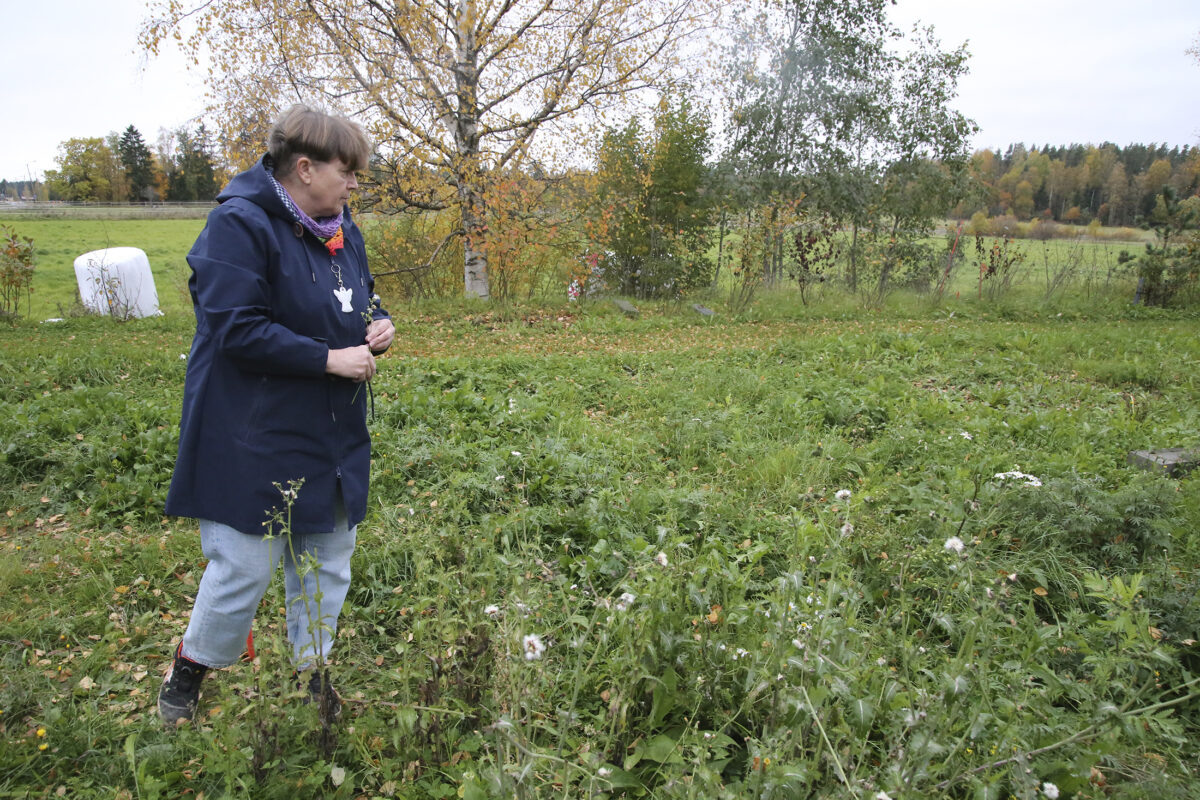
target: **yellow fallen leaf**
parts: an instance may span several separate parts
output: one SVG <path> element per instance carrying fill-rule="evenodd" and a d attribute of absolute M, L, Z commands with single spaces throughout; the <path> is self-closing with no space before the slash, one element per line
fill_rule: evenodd
<path fill-rule="evenodd" d="M 1033 589 L 1033 593 L 1039 596 L 1044 597 L 1048 595 L 1048 590 L 1040 586 Z"/>
<path fill-rule="evenodd" d="M 1152 638 L 1157 641 L 1162 639 L 1163 635 L 1161 630 L 1153 626 L 1149 626 L 1148 631 Z"/>

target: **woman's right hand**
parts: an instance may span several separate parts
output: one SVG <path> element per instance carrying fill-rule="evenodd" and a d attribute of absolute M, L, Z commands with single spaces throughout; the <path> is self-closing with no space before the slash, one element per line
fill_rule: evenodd
<path fill-rule="evenodd" d="M 330 349 L 328 355 L 326 369 L 327 374 L 348 378 L 356 382 L 362 382 L 368 380 L 376 374 L 376 361 L 367 344 L 353 347 L 338 349 Z"/>

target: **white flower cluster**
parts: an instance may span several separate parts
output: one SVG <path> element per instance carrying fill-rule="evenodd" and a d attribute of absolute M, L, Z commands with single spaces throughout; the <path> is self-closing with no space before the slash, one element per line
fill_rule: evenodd
<path fill-rule="evenodd" d="M 947 539 L 944 544 L 944 549 L 949 552 L 962 553 L 965 546 L 963 541 L 958 536 L 952 536 Z"/>
<path fill-rule="evenodd" d="M 835 494 L 835 499 L 838 501 L 847 501 L 851 498 L 852 494 L 849 489 L 839 489 Z"/>
<path fill-rule="evenodd" d="M 1025 480 L 1024 486 L 1037 487 L 1043 486 L 1041 480 L 1035 476 L 1017 471 L 1011 471 L 995 474 L 994 478 L 998 480 Z"/>

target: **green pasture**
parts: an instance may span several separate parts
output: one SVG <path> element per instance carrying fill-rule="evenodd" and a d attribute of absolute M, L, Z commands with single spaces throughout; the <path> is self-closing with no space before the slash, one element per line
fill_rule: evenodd
<path fill-rule="evenodd" d="M 192 322 L 181 297 L 164 317 L 122 323 L 91 317 L 0 325 L 0 758 L 0 797 L 663 798 L 1043 798 L 1052 783 L 1062 798 L 1192 798 L 1200 750 L 1200 472 L 1174 479 L 1128 467 L 1132 449 L 1200 446 L 1200 321 L 1194 313 L 1130 307 L 1122 293 L 1045 303 L 1034 283 L 1001 299 L 895 297 L 876 310 L 831 287 L 804 306 L 793 292 L 767 293 L 736 315 L 711 296 L 716 315 L 703 319 L 686 302 L 647 304 L 630 320 L 603 301 L 524 307 L 454 303 L 392 305 L 399 333 L 373 384 L 374 482 L 331 672 L 348 705 L 341 723 L 324 720 L 294 692 L 281 638 L 282 586 L 272 587 L 256 622 L 257 659 L 208 677 L 196 726 L 164 732 L 153 707 L 169 651 L 183 631 L 203 564 L 194 521 L 163 518 Z M 64 254 L 38 264 L 46 281 L 73 248 L 158 241 L 154 266 L 181 281 L 193 228 L 50 227 L 28 232 Z M 540 658 L 526 658 L 531 634 L 547 645 Z M 45 283 L 46 303 L 64 293 Z"/>
<path fill-rule="evenodd" d="M 190 316 L 191 304 L 186 287 L 188 272 L 185 256 L 204 225 L 204 219 L 20 219 L 0 217 L 0 223 L 35 241 L 36 265 L 29 318 L 39 320 L 77 313 L 78 290 L 74 270 L 74 258 L 87 252 L 112 247 L 137 247 L 146 252 L 155 280 L 160 306 L 165 314 L 185 313 Z"/>
<path fill-rule="evenodd" d="M 993 290 L 996 280 L 981 283 L 974 237 L 962 236 L 958 244 L 958 256 L 951 265 L 948 255 L 949 239 L 930 239 L 938 253 L 934 270 L 939 276 L 948 264 L 951 268 L 943 296 L 927 292 L 914 293 L 898 286 L 885 301 L 907 313 L 914 307 L 950 303 L 969 304 L 986 294 L 988 300 L 1031 309 L 1051 310 L 1132 298 L 1134 283 L 1132 267 L 1119 263 L 1122 250 L 1137 255 L 1144 247 L 1143 243 L 1078 240 L 1012 240 L 1010 250 L 1024 254 L 1024 260 L 1014 265 L 1007 289 Z M 120 246 L 141 247 L 147 254 L 156 282 L 161 307 L 165 314 L 191 314 L 186 287 L 188 272 L 185 256 L 204 224 L 203 219 L 126 219 L 115 216 L 107 219 L 54 219 L 0 218 L 0 223 L 34 239 L 37 255 L 30 319 L 40 319 L 80 314 L 73 265 L 75 257 L 91 250 Z M 839 305 L 847 301 L 839 279 L 843 263 L 825 284 L 811 292 L 823 302 Z M 761 313 L 772 314 L 783 303 L 782 313 L 793 313 L 786 308 L 801 299 L 784 288 L 770 299 L 760 292 L 757 305 Z M 732 286 L 728 268 L 722 271 L 718 289 L 699 299 L 711 304 L 719 304 Z M 364 222 L 366 229 L 379 222 L 368 217 Z M 988 247 L 997 239 L 985 237 L 983 246 Z M 734 235 L 726 243 L 737 242 Z"/>

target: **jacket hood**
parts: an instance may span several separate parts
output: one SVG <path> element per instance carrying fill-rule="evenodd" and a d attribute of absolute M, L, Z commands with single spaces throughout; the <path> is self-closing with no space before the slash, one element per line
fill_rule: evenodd
<path fill-rule="evenodd" d="M 269 156 L 263 155 L 253 167 L 236 175 L 217 197 L 218 204 L 237 197 L 246 199 L 273 215 L 291 221 L 292 215 L 276 192 L 268 174 L 265 163 Z"/>

